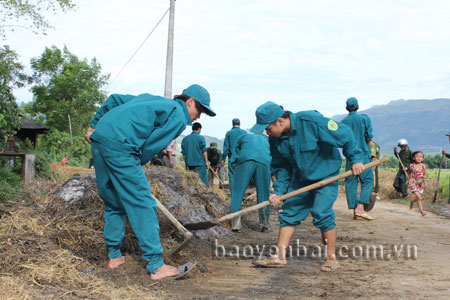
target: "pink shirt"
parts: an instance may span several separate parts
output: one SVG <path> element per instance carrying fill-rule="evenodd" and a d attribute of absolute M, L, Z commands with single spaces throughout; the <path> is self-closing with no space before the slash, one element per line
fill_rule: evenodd
<path fill-rule="evenodd" d="M 176 140 L 174 139 L 164 151 L 166 151 L 164 152 L 170 151 L 172 155 L 176 155 L 176 151 L 177 149 L 176 144 Z"/>

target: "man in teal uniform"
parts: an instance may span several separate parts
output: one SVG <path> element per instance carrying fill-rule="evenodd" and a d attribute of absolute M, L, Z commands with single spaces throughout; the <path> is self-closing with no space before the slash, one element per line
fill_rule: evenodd
<path fill-rule="evenodd" d="M 270 150 L 272 158 L 271 166 L 277 180 L 273 183 L 274 193 L 270 195 L 269 200 L 274 205 L 280 204 L 279 195 L 295 190 L 331 177 L 338 175 L 342 161 L 338 148 L 343 148 L 343 153 L 352 165 L 352 172 L 354 176 L 361 175 L 364 169 L 362 162 L 362 154 L 357 145 L 351 130 L 348 126 L 336 122 L 323 116 L 318 111 L 306 111 L 295 113 L 284 111 L 282 107 L 269 101 L 259 107 L 256 111 L 257 123 L 252 127 L 251 132 L 260 132 L 265 130 L 269 136 Z M 280 228 L 278 240 L 278 253 L 266 259 L 254 262 L 255 265 L 263 267 L 283 267 L 287 265 L 286 252 L 295 229 L 311 212 L 314 226 L 321 230 L 323 240 L 327 247 L 327 257 L 321 271 L 331 271 L 339 267 L 335 254 L 336 242 L 335 215 L 332 207 L 338 195 L 338 181 L 322 187 L 290 198 L 284 201 L 279 214 Z"/>
<path fill-rule="evenodd" d="M 240 128 L 240 121 L 237 117 L 232 120 L 232 129 L 227 132 L 224 141 L 222 161 L 222 165 L 225 165 L 225 161 L 227 157 L 229 161 L 233 155 L 233 151 L 236 141 L 241 135 L 246 134 L 246 131 Z M 235 170 L 234 170 L 229 162 L 228 165 L 228 170 L 229 182 L 230 192 L 232 193 L 233 189 L 234 177 Z"/>
<path fill-rule="evenodd" d="M 408 146 L 408 143 L 406 139 L 400 139 L 398 142 L 398 146 L 401 149 L 399 153 L 397 153 L 397 147 L 394 147 L 394 156 L 399 159 L 399 169 L 394 180 L 394 184 L 393 185 L 397 192 L 399 192 L 404 199 L 408 196 L 408 188 L 407 184 L 408 178 L 407 173 L 409 172 L 409 168 L 412 162 L 412 153 Z"/>
<path fill-rule="evenodd" d="M 144 252 L 142 256 L 148 263 L 146 268 L 153 280 L 161 279 L 165 277 L 181 275 L 176 267 L 165 265 L 162 257 L 163 249 L 160 244 L 156 202 L 150 192 L 150 187 L 141 166 L 148 162 L 174 139 L 181 134 L 187 125 L 199 118 L 202 112 L 212 116 L 216 115 L 210 107 L 210 97 L 208 91 L 199 85 L 191 85 L 183 91 L 182 95 L 176 96 L 174 100 L 148 94 L 142 94 L 137 96 L 112 94 L 99 109 L 90 124 L 85 137 L 91 144 L 99 194 L 105 204 L 105 220 L 104 235 L 109 256 L 108 268 L 115 268 L 124 263 L 125 259 L 120 250 L 125 230 L 125 220 L 127 216 L 138 241 L 139 245 Z"/>
<path fill-rule="evenodd" d="M 374 177 L 372 168 L 369 168 L 360 175 L 355 177 L 352 176 L 345 179 L 345 185 L 348 207 L 349 209 L 353 209 L 354 219 L 360 218 L 368 220 L 374 219 L 364 211 L 364 205 L 369 205 L 369 200 L 373 187 Z M 357 144 L 363 155 L 363 164 L 371 163 L 371 155 L 368 144 L 373 138 L 371 119 L 366 115 L 356 113 L 359 108 L 357 99 L 355 97 L 347 98 L 346 104 L 346 108 L 349 113 L 341 122 L 351 128 Z M 351 170 L 351 162 L 346 161 L 346 171 Z M 361 183 L 361 192 L 358 200 L 358 187 L 360 181 Z"/>
<path fill-rule="evenodd" d="M 212 142 L 211 141 L 210 146 L 207 150 L 207 155 L 210 166 L 208 170 L 208 186 L 212 188 L 214 187 L 214 178 L 216 173 L 219 178 L 219 188 L 221 189 L 223 188 L 222 184 L 225 180 L 225 176 L 223 167 L 221 163 L 222 159 L 222 152 L 217 148 L 217 144 L 216 142 Z"/>
<path fill-rule="evenodd" d="M 181 145 L 183 157 L 186 167 L 186 168 L 199 174 L 202 181 L 208 187 L 207 172 L 208 167 L 209 169 L 209 164 L 207 154 L 206 142 L 204 137 L 200 135 L 202 127 L 200 123 L 194 123 L 192 127 L 192 133 L 189 135 L 183 138 Z"/>
<path fill-rule="evenodd" d="M 234 155 L 229 162 L 236 168 L 235 176 L 240 179 L 234 182 L 231 201 L 230 212 L 231 213 L 241 210 L 242 200 L 246 190 L 252 178 L 253 178 L 256 186 L 258 203 L 268 200 L 270 191 L 270 163 L 271 161 L 269 143 L 267 138 L 258 134 L 245 134 L 240 136 L 237 140 L 233 151 Z M 259 210 L 259 218 L 262 232 L 267 231 L 269 226 L 270 206 Z M 236 231 L 242 229 L 240 216 L 232 219 L 232 230 Z"/>

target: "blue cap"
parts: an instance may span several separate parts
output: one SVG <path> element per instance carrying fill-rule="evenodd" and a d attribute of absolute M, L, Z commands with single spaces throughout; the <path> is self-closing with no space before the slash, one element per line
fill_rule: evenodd
<path fill-rule="evenodd" d="M 273 102 L 269 101 L 264 104 L 258 107 L 255 114 L 256 116 L 257 122 L 250 130 L 251 132 L 258 133 L 264 131 L 271 123 L 276 121 L 276 120 L 284 115 L 284 111 L 280 106 Z"/>
<path fill-rule="evenodd" d="M 210 96 L 207 90 L 201 86 L 197 84 L 194 84 L 183 90 L 183 94 L 193 98 L 198 102 L 207 110 L 206 113 L 210 116 L 216 116 L 216 114 L 210 107 Z"/>
<path fill-rule="evenodd" d="M 346 104 L 347 109 L 351 109 L 349 110 L 355 109 L 359 107 L 358 102 L 358 101 L 355 97 L 351 97 L 347 99 Z"/>
<path fill-rule="evenodd" d="M 239 118 L 234 118 L 232 121 L 232 125 L 236 125 L 240 124 L 240 122 Z"/>

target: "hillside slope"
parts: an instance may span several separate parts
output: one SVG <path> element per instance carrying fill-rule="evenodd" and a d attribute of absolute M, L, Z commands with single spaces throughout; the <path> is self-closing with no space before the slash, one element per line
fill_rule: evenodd
<path fill-rule="evenodd" d="M 421 150 L 425 152 L 438 152 L 441 148 L 450 149 L 449 139 L 444 135 L 450 131 L 450 99 L 442 98 L 443 99 L 423 100 L 400 100 L 392 101 L 385 105 L 378 105 L 359 112 L 367 115 L 371 118 L 374 130 L 374 139 L 380 146 L 383 153 L 390 153 L 397 142 L 401 137 L 407 139 L 412 150 Z M 346 117 L 344 115 L 337 115 L 332 118 L 339 121 Z"/>

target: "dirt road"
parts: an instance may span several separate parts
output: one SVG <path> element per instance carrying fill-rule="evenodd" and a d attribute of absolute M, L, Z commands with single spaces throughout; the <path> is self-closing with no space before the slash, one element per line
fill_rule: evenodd
<path fill-rule="evenodd" d="M 341 194 L 335 205 L 338 239 L 338 253 L 341 257 L 341 268 L 330 274 L 318 271 L 323 260 L 318 257 L 318 248 L 321 244 L 319 231 L 313 227 L 309 218 L 297 229 L 293 239 L 292 257 L 286 269 L 264 269 L 252 267 L 250 254 L 276 243 L 277 231 L 277 224 L 273 224 L 273 230 L 267 233 L 258 232 L 257 214 L 244 218 L 248 228 L 238 234 L 232 240 L 220 240 L 216 243 L 225 247 L 227 255 L 224 257 L 223 247 L 216 246 L 215 240 L 211 242 L 212 250 L 209 257 L 199 257 L 202 262 L 199 268 L 188 278 L 171 283 L 162 282 L 152 286 L 157 290 L 161 291 L 164 298 L 190 299 L 311 299 L 319 298 L 330 299 L 450 299 L 450 219 L 429 213 L 424 218 L 416 211 L 411 211 L 405 206 L 379 201 L 371 214 L 377 219 L 373 221 L 353 220 L 351 213 L 346 206 L 345 198 Z M 237 253 L 237 246 L 240 251 L 240 259 L 233 258 L 228 255 Z M 272 220 L 276 223 L 277 216 L 273 215 Z M 376 245 L 376 250 L 370 247 Z"/>

